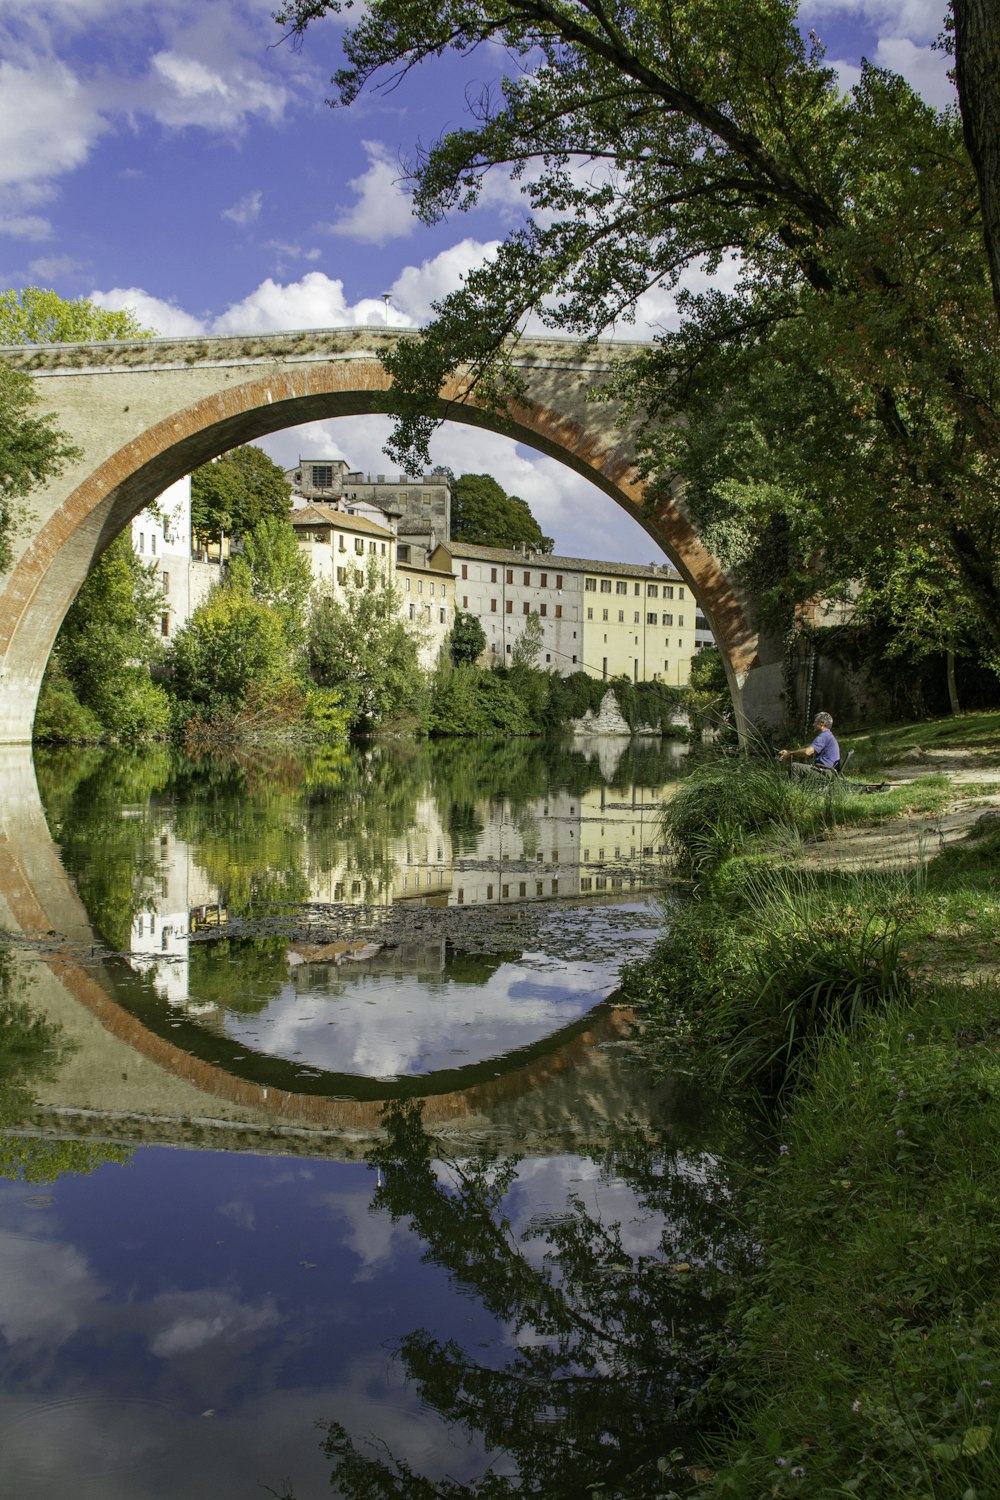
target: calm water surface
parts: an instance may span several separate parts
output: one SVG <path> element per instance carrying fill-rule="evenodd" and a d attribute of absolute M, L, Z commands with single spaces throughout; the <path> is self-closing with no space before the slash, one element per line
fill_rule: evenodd
<path fill-rule="evenodd" d="M 662 928 L 662 867 L 657 811 L 677 772 L 676 751 L 606 744 L 593 753 L 521 743 L 387 748 L 194 765 L 170 753 L 45 755 L 31 768 L 7 753 L 0 900 L 4 990 L 61 1028 L 62 1048 L 1 1085 L 3 1178 L 0 1187 L 0 1494 L 91 1500 L 397 1494 L 478 1493 L 483 1481 L 545 1496 L 578 1496 L 603 1475 L 610 1495 L 654 1496 L 663 1481 L 656 1462 L 688 1437 L 677 1400 L 696 1384 L 731 1238 L 720 1111 L 681 1079 L 651 1079 L 613 997 L 622 963 L 646 950 Z"/>

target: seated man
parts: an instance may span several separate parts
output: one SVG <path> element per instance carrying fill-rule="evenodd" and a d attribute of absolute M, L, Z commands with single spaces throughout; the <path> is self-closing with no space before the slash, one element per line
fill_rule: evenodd
<path fill-rule="evenodd" d="M 832 732 L 833 719 L 829 713 L 818 712 L 813 722 L 815 737 L 809 745 L 800 749 L 782 750 L 779 754 L 780 761 L 787 764 L 792 774 L 808 776 L 819 774 L 824 777 L 830 777 L 839 769 L 841 757 L 838 743 Z"/>

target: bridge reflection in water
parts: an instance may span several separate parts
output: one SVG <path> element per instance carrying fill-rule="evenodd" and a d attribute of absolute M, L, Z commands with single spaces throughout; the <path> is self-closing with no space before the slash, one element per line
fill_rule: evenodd
<path fill-rule="evenodd" d="M 30 1129 L 56 1134 L 358 1158 L 368 1148 L 389 1099 L 421 1097 L 426 1123 L 458 1146 L 484 1136 L 532 1154 L 603 1140 L 609 1121 L 655 1107 L 614 1046 L 628 1030 L 629 1015 L 609 1000 L 622 959 L 655 936 L 658 920 L 645 901 L 662 876 L 658 827 L 662 785 L 609 786 L 607 763 L 573 789 L 554 787 L 536 796 L 493 796 L 456 809 L 424 789 L 383 839 L 376 860 L 320 817 L 304 837 L 294 898 L 233 909 L 231 867 L 206 855 L 205 840 L 187 836 L 174 799 L 117 809 L 119 829 L 135 819 L 137 891 L 126 932 L 96 931 L 50 832 L 27 747 L 0 747 L 0 926 L 23 941 L 13 946 L 14 988 L 63 1029 L 69 1046 L 53 1078 L 38 1085 Z M 413 1005 L 413 983 L 433 996 L 433 1019 Z M 478 1033 L 464 1040 L 465 1006 L 476 1009 Z M 61 832 L 67 844 L 81 841 L 70 811 Z M 72 870 L 84 889 L 86 870 Z"/>

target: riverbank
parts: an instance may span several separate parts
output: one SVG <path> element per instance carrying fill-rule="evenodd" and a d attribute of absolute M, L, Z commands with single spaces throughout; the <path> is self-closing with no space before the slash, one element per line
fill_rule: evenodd
<path fill-rule="evenodd" d="M 701 1460 L 676 1477 L 705 1497 L 906 1496 L 913 1500 L 973 1500 L 1000 1493 L 1000 1305 L 1000 1006 L 997 985 L 1000 920 L 1000 775 L 996 715 L 905 730 L 857 751 L 864 776 L 893 781 L 891 792 L 819 807 L 779 787 L 763 816 L 768 790 L 748 786 L 740 823 L 740 789 L 718 792 L 714 831 L 696 838 L 685 820 L 683 787 L 666 814 L 679 858 L 696 881 L 696 899 L 676 911 L 669 940 L 628 978 L 628 994 L 644 1008 L 647 1045 L 654 1054 L 758 1099 L 774 1134 L 771 1161 L 748 1176 L 743 1207 L 758 1255 L 732 1272 L 733 1311 L 709 1382 L 691 1399 L 706 1441 Z"/>

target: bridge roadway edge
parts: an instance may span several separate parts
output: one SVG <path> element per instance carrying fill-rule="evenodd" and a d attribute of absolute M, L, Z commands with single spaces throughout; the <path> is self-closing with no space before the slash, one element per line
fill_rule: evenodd
<path fill-rule="evenodd" d="M 46 345 L 0 350 L 0 356 L 32 376 L 42 405 L 82 451 L 60 478 L 32 495 L 33 526 L 17 539 L 13 566 L 0 581 L 0 744 L 29 741 L 38 687 L 61 620 L 95 561 L 117 533 L 170 483 L 227 448 L 302 421 L 385 412 L 389 380 L 377 356 L 405 335 L 392 329 L 350 329 L 319 332 L 153 340 L 85 345 Z M 753 718 L 777 725 L 783 717 L 780 648 L 761 639 L 750 606 L 702 543 L 675 496 L 647 515 L 643 509 L 644 486 L 634 460 L 634 432 L 620 423 L 613 403 L 590 399 L 614 360 L 639 351 L 642 345 L 608 342 L 586 346 L 559 339 L 522 339 L 514 360 L 525 376 L 527 400 L 501 417 L 483 409 L 456 378 L 442 392 L 438 415 L 505 434 L 566 464 L 592 482 L 643 525 L 691 586 L 721 645 L 741 732 Z"/>

